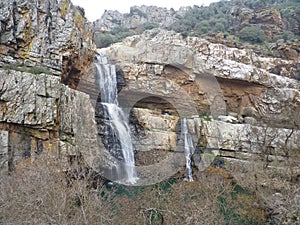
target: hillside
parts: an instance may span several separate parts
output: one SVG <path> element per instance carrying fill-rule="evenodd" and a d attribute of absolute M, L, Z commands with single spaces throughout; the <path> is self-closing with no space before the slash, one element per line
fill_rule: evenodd
<path fill-rule="evenodd" d="M 178 11 L 152 6 L 131 7 L 129 14 L 122 14 L 116 11 L 106 11 L 99 20 L 94 22 L 96 32 L 95 37 L 95 41 L 98 47 L 105 47 L 112 43 L 122 40 L 123 37 L 139 34 L 145 30 L 159 27 L 164 28 L 178 32 L 185 36 L 209 36 L 218 34 L 218 36 L 230 43 L 237 45 L 247 42 L 251 44 L 258 44 L 264 47 L 263 53 L 267 48 L 268 54 L 279 54 L 275 51 L 284 43 L 288 42 L 292 49 L 291 58 L 299 48 L 300 28 L 300 13 L 298 0 L 290 0 L 286 1 L 280 0 L 258 1 L 232 0 L 213 3 L 206 7 L 202 6 L 182 7 Z"/>

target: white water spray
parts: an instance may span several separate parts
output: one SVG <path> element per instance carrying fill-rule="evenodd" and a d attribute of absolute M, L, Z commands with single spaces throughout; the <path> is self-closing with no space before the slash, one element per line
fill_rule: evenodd
<path fill-rule="evenodd" d="M 192 137 L 188 130 L 187 122 L 186 118 L 182 118 L 181 121 L 181 131 L 184 138 L 184 152 L 186 161 L 187 177 L 188 181 L 193 181 L 192 169 L 191 162 L 192 155 L 194 154 L 195 150 L 193 142 Z"/>
<path fill-rule="evenodd" d="M 110 125 L 114 133 L 118 139 L 120 143 L 124 160 L 124 166 L 125 174 L 124 181 L 125 183 L 134 184 L 138 179 L 135 168 L 135 163 L 134 156 L 133 147 L 130 134 L 129 124 L 127 119 L 122 109 L 118 105 L 117 93 L 117 89 L 116 70 L 114 65 L 109 65 L 106 57 L 102 52 L 97 56 L 95 64 L 97 69 L 97 78 L 96 80 L 101 92 L 101 100 L 104 107 L 108 115 L 110 121 Z"/>

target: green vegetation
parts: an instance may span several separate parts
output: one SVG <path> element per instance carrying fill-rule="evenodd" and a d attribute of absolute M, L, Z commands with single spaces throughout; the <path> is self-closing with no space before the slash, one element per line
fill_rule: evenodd
<path fill-rule="evenodd" d="M 23 141 L 27 140 L 30 136 L 31 135 L 29 131 L 25 130 L 21 132 L 21 141 Z"/>
<path fill-rule="evenodd" d="M 212 119 L 209 115 L 205 114 L 199 114 L 199 118 L 203 119 L 205 121 L 211 122 L 212 120 Z"/>
<path fill-rule="evenodd" d="M 138 26 L 135 30 L 131 30 L 127 28 L 123 27 L 117 27 L 112 30 L 112 31 L 104 33 L 96 33 L 95 36 L 94 40 L 98 48 L 108 47 L 111 44 L 122 41 L 125 38 L 132 35 L 139 34 L 145 31 L 150 29 L 157 28 L 159 25 L 155 23 L 145 23 L 143 24 Z"/>
<path fill-rule="evenodd" d="M 209 35 L 218 33 L 222 33 L 227 40 L 243 42 L 247 42 L 251 44 L 261 44 L 267 42 L 274 42 L 280 39 L 286 40 L 300 40 L 299 22 L 300 14 L 299 0 L 234 0 L 228 1 L 222 0 L 205 7 L 194 6 L 184 16 L 177 14 L 174 10 L 174 16 L 178 20 L 166 28 L 181 33 L 184 37 L 189 36 L 198 36 Z M 113 43 L 121 41 L 124 38 L 132 35 L 139 34 L 146 30 L 158 27 L 158 24 L 148 23 L 138 26 L 134 29 L 129 30 L 128 28 L 122 27 L 121 21 L 116 21 L 119 26 L 111 31 L 106 33 L 100 33 L 95 35 L 95 40 L 97 47 L 106 47 Z M 266 34 L 270 31 L 266 31 L 262 21 L 256 19 L 255 15 L 245 24 L 241 23 L 247 20 L 247 12 L 251 12 L 255 11 L 256 15 L 264 17 L 262 10 L 269 8 L 271 13 L 266 17 L 272 17 L 276 20 L 284 21 L 284 25 L 279 25 L 279 30 L 271 30 L 272 37 L 266 37 Z M 136 8 L 132 8 L 130 12 L 124 16 L 129 17 L 135 15 L 142 17 L 147 18 L 146 14 Z M 244 13 L 234 11 L 234 6 L 243 9 Z"/>
<path fill-rule="evenodd" d="M 236 16 L 229 13 L 231 9 L 235 6 L 251 10 L 259 10 L 267 8 L 273 9 L 273 14 L 280 16 L 289 23 L 289 27 L 283 29 L 281 34 L 277 35 L 276 39 L 280 39 L 283 34 L 283 39 L 287 40 L 292 39 L 299 39 L 299 33 L 293 33 L 299 25 L 298 19 L 300 15 L 299 2 L 298 0 L 289 0 L 285 1 L 281 0 L 264 0 L 266 1 L 252 0 L 248 1 L 244 0 L 234 0 L 230 1 L 222 1 L 210 4 L 208 7 L 202 7 L 194 6 L 184 17 L 178 17 L 179 20 L 169 27 L 168 29 L 181 33 L 185 36 L 202 35 L 221 32 L 228 36 L 228 34 L 240 37 L 240 40 L 244 42 L 249 42 L 253 44 L 257 43 L 261 43 L 266 40 L 264 32 L 254 21 L 251 26 L 251 20 L 249 26 L 242 28 L 234 18 Z M 267 40 L 271 42 L 275 40 Z"/>
<path fill-rule="evenodd" d="M 300 40 L 300 36 L 298 36 L 293 33 L 289 31 L 284 31 L 283 33 L 277 36 L 274 40 L 275 41 L 279 40 L 280 39 L 281 39 L 285 41 L 290 40 L 298 40 L 298 41 Z"/>
<path fill-rule="evenodd" d="M 122 27 L 116 27 L 118 28 L 114 28 L 111 32 L 103 33 L 96 33 L 94 38 L 95 42 L 96 43 L 98 48 L 108 47 L 110 44 L 118 42 L 127 37 L 133 35 L 133 33 L 128 30 L 130 29 Z"/>
<path fill-rule="evenodd" d="M 65 145 L 71 147 L 75 147 L 76 145 L 75 144 L 68 141 L 62 141 Z"/>
<path fill-rule="evenodd" d="M 224 32 L 229 29 L 228 19 L 227 12 L 229 9 L 229 5 L 224 2 L 221 2 L 212 4 L 208 7 L 201 7 L 195 6 L 187 13 L 182 17 L 178 17 L 178 21 L 172 24 L 168 29 L 181 33 L 185 36 L 195 35 L 198 36 L 198 35 L 214 33 L 219 32 Z"/>

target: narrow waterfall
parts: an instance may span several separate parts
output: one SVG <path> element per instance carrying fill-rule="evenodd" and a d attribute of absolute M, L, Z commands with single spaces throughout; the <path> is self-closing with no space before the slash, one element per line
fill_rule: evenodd
<path fill-rule="evenodd" d="M 102 52 L 96 56 L 95 65 L 97 69 L 96 83 L 99 87 L 101 95 L 101 103 L 109 119 L 110 126 L 115 136 L 119 141 L 121 148 L 124 161 L 124 167 L 125 177 L 119 177 L 119 180 L 131 184 L 136 183 L 138 177 L 135 168 L 135 164 L 133 148 L 128 121 L 122 109 L 118 106 L 117 83 L 116 72 L 115 65 L 109 65 L 106 57 Z"/>
<path fill-rule="evenodd" d="M 182 118 L 181 121 L 181 130 L 184 140 L 184 152 L 186 161 L 187 177 L 188 181 L 193 181 L 192 169 L 191 160 L 193 153 L 194 155 L 195 150 L 193 142 L 192 137 L 188 130 L 187 122 L 186 118 Z"/>

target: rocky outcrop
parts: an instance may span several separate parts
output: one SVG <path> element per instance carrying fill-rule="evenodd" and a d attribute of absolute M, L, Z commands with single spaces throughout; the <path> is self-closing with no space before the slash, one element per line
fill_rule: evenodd
<path fill-rule="evenodd" d="M 211 43 L 206 40 L 198 38 L 188 38 L 184 39 L 177 33 L 157 29 L 157 30 L 146 31 L 143 35 L 128 38 L 121 43 L 114 45 L 108 49 L 111 59 L 115 60 L 123 69 L 127 84 L 126 90 L 158 95 L 173 99 L 183 105 L 189 104 L 186 97 L 177 90 L 182 90 L 196 105 L 197 109 L 201 114 L 208 113 L 209 107 L 213 102 L 213 98 L 220 94 L 226 105 L 227 112 L 237 113 L 240 117 L 252 116 L 262 122 L 284 127 L 290 127 L 299 126 L 298 116 L 299 103 L 299 82 L 297 78 L 297 61 L 277 58 L 263 57 L 248 49 L 230 48 L 221 44 Z M 276 75 L 273 71 L 280 67 Z"/>
<path fill-rule="evenodd" d="M 299 59 L 300 51 L 300 43 L 297 41 L 291 41 L 285 42 L 282 40 L 280 40 L 275 43 L 270 45 L 271 50 L 277 52 L 281 58 L 285 58 L 291 60 L 295 60 Z M 297 71 L 299 75 L 300 70 L 298 69 Z M 299 76 L 298 75 L 297 79 L 300 80 Z"/>
<path fill-rule="evenodd" d="M 187 14 L 193 14 L 192 10 L 200 6 L 188 7 L 181 7 L 177 12 L 173 9 L 167 10 L 169 9 L 152 6 L 134 6 L 130 8 L 130 13 L 123 14 L 117 11 L 113 11 L 109 10 L 105 11 L 101 18 L 93 23 L 97 32 L 109 32 L 116 28 L 121 28 L 136 29 L 140 26 L 146 24 L 154 24 L 161 28 L 165 28 L 169 27 Z M 258 9 L 253 9 L 245 7 L 228 4 L 229 10 L 225 13 L 228 15 L 229 23 L 233 30 L 229 31 L 234 34 L 245 27 L 255 25 L 263 29 L 268 40 L 271 40 L 278 35 L 281 35 L 286 28 L 290 26 L 289 21 L 285 20 L 277 8 L 264 8 L 258 7 Z M 298 30 L 294 27 L 293 33 L 297 34 Z M 295 18 L 298 16 L 295 13 Z"/>
<path fill-rule="evenodd" d="M 121 107 L 131 109 L 131 120 L 137 165 L 143 167 L 162 162 L 177 151 L 180 141 L 180 117 L 197 118 L 189 121 L 190 132 L 194 135 L 195 143 L 199 152 L 209 149 L 222 150 L 222 156 L 232 161 L 248 160 L 252 156 L 259 155 L 263 148 L 271 149 L 281 161 L 285 161 L 286 151 L 282 152 L 282 143 L 295 154 L 299 137 L 299 82 L 297 78 L 297 60 L 263 57 L 249 49 L 231 47 L 195 37 L 182 38 L 179 34 L 169 31 L 156 29 L 146 32 L 142 35 L 130 37 L 106 50 L 110 60 L 117 64 L 119 88 L 119 102 Z M 95 115 L 102 121 L 103 113 L 96 105 L 99 93 L 94 78 L 96 70 L 91 66 L 78 83 L 79 90 L 87 92 L 90 96 L 66 87 L 58 76 L 45 74 L 36 74 L 8 69 L 1 69 L 1 93 L 0 97 L 1 117 L 1 163 L 12 169 L 20 158 L 34 155 L 46 150 L 60 149 L 59 153 L 67 157 L 83 155 L 88 165 L 98 171 L 105 164 L 114 164 L 114 160 L 104 148 L 101 127 L 96 128 Z M 259 135 L 266 130 L 271 136 L 276 134 L 276 141 L 262 147 Z M 168 176 L 174 168 L 170 165 L 165 171 Z M 245 140 L 251 136 L 250 148 Z M 198 158 L 199 167 L 203 166 Z M 156 170 L 158 177 L 161 170 Z M 144 170 L 145 177 L 149 171 Z"/>
<path fill-rule="evenodd" d="M 78 78 L 84 72 L 86 68 L 93 60 L 93 32 L 92 27 L 85 18 L 83 9 L 73 6 L 70 0 L 56 1 L 58 0 L 51 0 L 35 1 L 37 0 L 24 1 L 20 0 L 16 1 L 1 1 L 0 10 L 0 67 L 9 67 L 13 69 L 23 69 L 30 66 L 36 72 L 43 71 L 51 74 L 60 75 L 63 83 L 69 84 L 75 88 Z"/>
<path fill-rule="evenodd" d="M 55 120 L 58 116 L 57 113 L 59 105 L 56 103 L 59 98 L 60 78 L 43 74 L 37 76 L 27 73 L 23 73 L 18 71 L 6 70 L 0 70 L 1 88 L 1 122 L 29 125 L 35 126 L 41 128 L 51 127 L 51 128 L 55 129 Z"/>
<path fill-rule="evenodd" d="M 256 163 L 265 168 L 272 171 L 278 175 L 286 177 L 292 177 L 300 173 L 299 163 L 299 149 L 300 133 L 299 129 L 274 128 L 266 124 L 260 125 L 250 122 L 249 117 L 246 121 L 250 123 L 240 123 L 234 116 L 223 116 L 215 120 L 209 117 L 199 116 L 188 117 L 187 122 L 189 133 L 194 136 L 194 144 L 197 150 L 194 156 L 194 163 L 198 170 L 202 171 L 213 162 L 215 157 L 220 156 L 225 159 L 228 166 L 234 164 Z M 135 142 L 136 157 L 139 164 L 144 165 L 152 164 L 160 162 L 169 154 L 176 153 L 176 147 L 181 144 L 180 141 L 181 135 L 179 115 L 165 115 L 156 109 L 145 109 L 137 107 L 133 109 L 133 113 L 138 122 L 134 123 L 140 126 L 138 134 L 133 131 Z M 202 161 L 196 158 L 201 157 Z M 208 155 L 212 159 L 206 158 Z"/>
<path fill-rule="evenodd" d="M 104 47 L 113 42 L 120 41 L 122 37 L 137 34 L 141 34 L 144 30 L 151 29 L 155 27 L 166 28 L 180 32 L 185 35 L 204 37 L 212 42 L 224 44 L 230 47 L 244 48 L 246 46 L 252 49 L 260 55 L 279 57 L 286 59 L 294 59 L 298 57 L 299 53 L 298 41 L 297 35 L 299 35 L 299 13 L 293 9 L 295 4 L 291 2 L 285 4 L 281 3 L 274 5 L 265 2 L 245 3 L 238 5 L 234 2 L 226 2 L 225 4 L 221 3 L 213 3 L 207 7 L 200 6 L 186 7 L 181 7 L 178 11 L 150 6 L 132 7 L 130 13 L 124 14 L 114 11 L 106 11 L 100 19 L 93 23 L 97 32 L 96 39 L 96 44 L 100 47 Z M 270 43 L 270 46 L 263 46 L 247 44 L 246 41 L 254 41 L 255 37 L 245 39 L 243 43 L 238 41 L 243 32 L 241 32 L 244 28 L 248 28 L 253 27 L 261 31 L 261 36 L 256 41 L 265 41 L 265 43 Z M 216 30 L 213 32 L 215 25 L 214 15 L 223 21 L 221 25 L 217 23 L 217 25 L 224 26 L 226 30 Z M 211 28 L 206 28 L 206 24 L 210 24 Z M 251 35 L 252 32 L 245 32 L 249 34 L 245 36 Z M 204 29 L 199 28 L 203 24 Z M 109 34 L 102 34 L 107 32 Z"/>
<path fill-rule="evenodd" d="M 287 22 L 282 18 L 280 12 L 276 9 L 265 8 L 257 10 L 253 10 L 248 8 L 244 8 L 239 6 L 235 6 L 230 9 L 228 13 L 231 17 L 230 18 L 230 24 L 233 25 L 237 25 L 239 28 L 239 30 L 243 28 L 244 27 L 252 25 L 260 26 L 264 31 L 266 36 L 269 40 L 273 39 L 275 36 L 281 34 L 285 27 Z"/>
<path fill-rule="evenodd" d="M 117 11 L 106 10 L 100 19 L 94 22 L 95 30 L 99 32 L 105 32 L 110 31 L 115 28 L 120 27 L 131 29 L 135 29 L 139 26 L 145 24 L 155 24 L 160 27 L 167 27 L 174 23 L 177 19 L 176 16 L 183 14 L 187 10 L 184 8 L 182 8 L 177 12 L 173 9 L 168 10 L 167 8 L 163 8 L 154 6 L 148 6 L 142 5 L 144 6 L 134 6 L 130 8 L 130 13 L 124 14 Z"/>
<path fill-rule="evenodd" d="M 228 169 L 241 183 L 255 178 L 255 186 L 270 187 L 280 191 L 284 185 L 279 181 L 298 182 L 300 174 L 299 162 L 300 120 L 299 44 L 291 42 L 282 44 L 278 41 L 272 48 L 280 53 L 279 57 L 267 57 L 243 46 L 192 37 L 184 38 L 176 33 L 159 29 L 155 29 L 127 39 L 106 49 L 110 60 L 117 65 L 119 103 L 126 111 L 130 117 L 137 170 L 142 185 L 149 185 L 170 177 L 185 166 L 184 147 L 180 119 L 187 118 L 188 131 L 195 146 L 195 152 L 192 159 L 194 170 L 202 171 L 212 163 Z M 89 66 L 93 58 L 92 32 L 89 25 L 85 21 L 82 9 L 73 7 L 69 1 L 19 1 L 12 2 L 5 1 L 0 4 L 0 56 L 0 172 L 13 170 L 22 159 L 27 158 L 33 159 L 43 152 L 55 154 L 66 161 L 66 168 L 79 158 L 83 158 L 86 165 L 110 179 L 115 180 L 110 174 L 117 172 L 119 161 L 105 148 L 109 140 L 103 141 L 104 132 L 103 127 L 107 121 L 101 108 L 99 92 L 95 80 L 95 68 Z M 139 25 L 139 21 L 159 23 L 165 27 L 173 18 L 172 12 L 152 8 L 150 12 L 143 8 L 133 8 L 131 17 L 119 18 L 132 29 Z M 277 13 L 262 10 L 254 19 L 250 15 L 247 21 L 251 23 L 263 22 L 270 25 L 274 22 L 279 23 L 281 18 Z M 115 23 L 112 16 L 105 23 Z M 263 176 L 256 176 L 261 168 Z M 77 90 L 72 89 L 66 85 L 79 88 Z M 253 12 L 242 12 L 247 15 Z M 103 30 L 111 29 L 104 26 Z"/>
<path fill-rule="evenodd" d="M 199 171 L 203 171 L 208 167 L 214 164 L 227 169 L 243 183 L 242 179 L 250 179 L 256 174 L 256 184 L 262 186 L 277 189 L 283 188 L 281 184 L 276 181 L 281 179 L 287 182 L 298 177 L 300 172 L 299 161 L 299 146 L 300 134 L 299 129 L 274 128 L 265 124 L 257 124 L 253 118 L 246 117 L 244 123 L 239 122 L 234 116 L 223 116 L 215 120 L 209 117 L 203 116 L 193 116 L 187 118 L 187 122 L 189 133 L 193 138 L 193 142 L 196 150 L 192 158 L 194 172 Z M 132 110 L 134 116 L 131 120 L 137 169 L 142 174 L 148 176 L 149 179 L 154 179 L 159 177 L 163 174 L 174 174 L 179 168 L 183 168 L 185 164 L 183 148 L 184 146 L 180 120 L 178 115 L 170 115 L 163 113 L 163 110 L 146 108 L 134 107 Z M 166 162 L 167 159 L 178 166 L 176 167 L 170 167 Z"/>
<path fill-rule="evenodd" d="M 202 121 L 202 135 L 204 135 L 206 140 L 206 147 L 210 149 L 216 149 L 220 151 L 219 154 L 226 159 L 227 162 L 233 163 L 237 161 L 243 162 L 245 163 L 257 160 L 257 162 L 262 161 L 265 167 L 270 169 L 275 168 L 286 177 L 291 177 L 293 173 L 298 174 L 300 171 L 298 164 L 299 160 L 298 156 L 299 152 L 299 142 L 300 134 L 299 129 L 287 129 L 270 127 L 266 125 L 260 126 L 248 124 L 231 124 L 221 121 Z M 285 168 L 290 168 L 286 170 Z"/>

